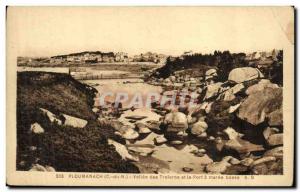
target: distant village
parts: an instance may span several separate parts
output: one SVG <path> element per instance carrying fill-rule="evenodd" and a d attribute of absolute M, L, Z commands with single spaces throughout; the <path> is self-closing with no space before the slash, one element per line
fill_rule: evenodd
<path fill-rule="evenodd" d="M 150 52 L 142 53 L 138 55 L 130 56 L 124 52 L 104 52 L 96 51 L 92 52 L 86 51 L 84 52 L 75 53 L 64 55 L 59 55 L 50 57 L 41 57 L 37 58 L 25 57 L 18 57 L 17 63 L 20 66 L 32 65 L 42 63 L 46 64 L 46 63 L 54 65 L 69 64 L 86 64 L 107 63 L 120 63 L 143 62 L 149 62 L 159 64 L 164 64 L 168 56 L 163 54 L 159 54 Z"/>
<path fill-rule="evenodd" d="M 122 63 L 126 64 L 135 63 L 145 62 L 164 65 L 168 57 L 171 61 L 177 58 L 183 58 L 187 56 L 191 56 L 195 54 L 199 54 L 192 51 L 187 51 L 178 57 L 171 56 L 167 55 L 150 52 L 142 53 L 137 55 L 131 56 L 124 52 L 112 52 L 88 51 L 83 52 L 74 53 L 63 55 L 58 55 L 50 57 L 18 57 L 17 62 L 18 66 L 36 66 L 47 65 L 52 66 L 84 64 L 110 63 Z M 249 61 L 249 65 L 254 67 L 263 68 L 273 63 L 273 61 L 277 59 L 277 56 L 280 50 L 275 50 L 270 51 L 254 52 L 245 54 L 245 60 Z"/>
<path fill-rule="evenodd" d="M 281 50 L 279 50 L 273 49 L 272 51 L 268 52 L 254 52 L 250 54 L 247 55 L 245 59 L 248 61 L 249 61 L 249 65 L 254 67 L 263 68 L 267 68 L 268 66 L 273 64 L 273 62 L 278 60 L 278 55 L 280 54 Z"/>

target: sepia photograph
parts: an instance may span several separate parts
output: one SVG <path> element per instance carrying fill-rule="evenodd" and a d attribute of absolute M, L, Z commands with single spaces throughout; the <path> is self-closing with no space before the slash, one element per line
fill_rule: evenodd
<path fill-rule="evenodd" d="M 8 6 L 7 14 L 7 185 L 91 186 L 220 186 L 289 186 L 293 184 L 294 154 L 294 10 L 292 6 L 280 7 L 29 7 Z"/>

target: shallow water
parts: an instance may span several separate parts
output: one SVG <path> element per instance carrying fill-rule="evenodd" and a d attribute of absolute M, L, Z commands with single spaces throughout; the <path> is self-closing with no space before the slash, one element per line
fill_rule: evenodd
<path fill-rule="evenodd" d="M 187 144 L 178 146 L 174 146 L 166 144 L 163 144 L 158 146 L 154 144 L 154 138 L 159 135 L 153 132 L 140 137 L 140 139 L 128 145 L 128 146 L 147 147 L 153 149 L 154 152 L 150 155 L 145 157 L 143 156 L 139 156 L 140 161 L 135 163 L 140 169 L 144 173 L 151 173 L 155 172 L 164 173 L 170 172 L 185 173 L 182 168 L 187 167 L 192 169 L 189 173 L 203 173 L 203 169 L 206 164 L 212 162 L 211 158 L 205 154 L 203 157 L 198 157 L 191 153 L 192 149 L 197 149 L 194 144 Z M 155 86 L 144 83 L 142 79 L 116 79 L 112 80 L 86 80 L 82 82 L 89 84 L 93 84 L 100 94 L 100 95 L 106 92 L 111 92 L 115 94 L 119 92 L 127 93 L 129 97 L 128 101 L 124 102 L 125 106 L 129 103 L 131 98 L 137 93 L 141 94 L 143 98 L 143 103 L 147 98 L 147 94 L 153 92 L 157 92 L 158 93 L 162 92 L 162 88 L 158 86 Z M 133 110 L 128 110 L 123 113 L 119 119 L 119 120 L 127 124 L 135 125 L 131 123 L 124 117 L 136 115 L 141 116 L 147 116 L 147 118 L 137 121 L 138 122 L 145 122 L 149 120 L 159 120 L 161 116 L 151 110 L 151 108 L 144 107 Z M 123 83 L 128 81 L 132 83 Z"/>
<path fill-rule="evenodd" d="M 197 149 L 195 145 L 191 144 L 186 144 L 177 146 L 173 146 L 168 144 L 156 145 L 154 144 L 153 140 L 158 134 L 151 132 L 145 139 L 139 140 L 134 143 L 137 145 L 149 145 L 154 146 L 152 156 L 147 158 L 153 158 L 161 161 L 168 165 L 169 172 L 182 173 L 187 173 L 182 169 L 185 167 L 193 169 L 188 173 L 192 173 L 196 174 L 205 172 L 203 170 L 206 164 L 211 163 L 212 159 L 206 154 L 202 157 L 198 157 L 191 153 L 193 150 Z M 147 162 L 148 159 L 142 158 L 138 163 L 142 167 L 145 161 Z M 149 166 L 149 164 L 146 165 Z"/>
<path fill-rule="evenodd" d="M 121 121 L 130 124 L 129 120 L 124 117 L 137 115 L 142 116 L 148 116 L 140 122 L 145 122 L 149 120 L 156 120 L 158 121 L 161 116 L 151 111 L 151 108 L 145 106 L 148 94 L 154 92 L 159 94 L 162 90 L 162 88 L 158 86 L 155 86 L 144 83 L 142 79 L 113 79 L 109 80 L 87 80 L 81 81 L 88 84 L 99 84 L 92 87 L 96 88 L 99 94 L 95 100 L 95 105 L 98 106 L 99 104 L 99 97 L 104 93 L 108 92 L 112 93 L 111 101 L 113 101 L 118 93 L 125 93 L 128 95 L 128 99 L 123 103 L 123 108 L 128 108 L 133 98 L 137 93 L 141 95 L 143 100 L 143 107 L 138 108 L 133 111 L 130 110 L 124 111 L 120 118 Z M 110 96 L 105 96 L 108 97 Z"/>
<path fill-rule="evenodd" d="M 142 100 L 141 102 L 141 106 L 146 106 L 146 102 L 150 93 L 155 93 L 159 94 L 162 90 L 163 89 L 159 86 L 155 86 L 144 83 L 142 79 L 108 79 L 106 80 L 87 80 L 81 81 L 87 84 L 95 85 L 96 86 L 92 86 L 97 89 L 99 94 L 98 97 L 99 98 L 104 94 L 106 94 L 105 99 L 110 101 L 114 101 L 117 96 L 117 94 L 124 94 L 128 96 L 128 99 L 124 98 L 124 102 L 122 102 L 124 108 L 128 108 L 127 107 L 134 102 L 135 98 L 141 96 Z M 97 105 L 95 106 L 100 105 L 95 103 L 95 104 Z M 138 108 L 142 108 L 144 107 L 140 107 Z"/>
<path fill-rule="evenodd" d="M 17 71 L 19 72 L 28 71 L 33 71 L 48 72 L 63 73 L 69 73 L 69 68 L 67 67 L 19 67 L 21 66 L 17 67 Z"/>
<path fill-rule="evenodd" d="M 76 71 L 79 72 L 88 74 L 97 75 L 105 75 L 122 74 L 126 74 L 130 73 L 128 71 L 114 70 L 96 70 L 92 67 L 76 67 Z"/>

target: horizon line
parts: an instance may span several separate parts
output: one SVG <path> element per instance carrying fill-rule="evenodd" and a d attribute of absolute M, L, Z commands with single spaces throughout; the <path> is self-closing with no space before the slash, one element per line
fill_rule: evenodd
<path fill-rule="evenodd" d="M 94 51 L 88 50 L 73 52 L 69 53 L 52 55 L 46 56 L 27 56 L 21 55 L 16 57 L 40 57 L 38 58 L 46 57 L 48 58 L 56 56 L 66 56 L 71 54 L 75 54 L 87 52 L 93 52 L 110 53 L 108 52 L 117 53 L 121 52 L 129 54 L 128 55 L 129 56 L 133 56 L 143 54 L 150 52 L 151 53 L 162 54 L 168 56 L 178 57 L 184 54 L 184 52 L 187 52 L 192 51 L 194 55 L 195 54 L 201 54 L 205 55 L 212 54 L 216 51 L 218 51 L 223 52 L 228 51 L 231 53 L 243 53 L 248 54 L 256 52 L 270 52 L 274 50 L 284 50 L 281 48 L 275 48 L 271 49 L 265 50 L 258 49 L 260 50 L 244 51 L 246 52 L 240 51 L 231 51 L 227 49 L 227 50 L 216 50 L 208 52 L 194 52 L 193 50 L 185 51 L 184 51 L 180 54 L 168 54 L 161 52 L 152 51 L 148 51 L 142 52 L 138 54 L 130 54 L 128 52 L 124 51 L 108 51 L 92 50 Z"/>

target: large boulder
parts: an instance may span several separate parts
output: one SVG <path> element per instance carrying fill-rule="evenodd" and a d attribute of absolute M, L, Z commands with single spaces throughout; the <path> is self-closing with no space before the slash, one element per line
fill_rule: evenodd
<path fill-rule="evenodd" d="M 186 115 L 183 113 L 179 112 L 175 112 L 174 114 L 173 112 L 173 117 L 171 125 L 173 126 L 171 127 L 176 127 L 184 129 L 187 129 L 188 128 L 188 124 Z"/>
<path fill-rule="evenodd" d="M 240 83 L 248 81 L 255 79 L 263 78 L 264 77 L 262 73 L 256 68 L 248 67 L 244 67 L 240 68 L 236 68 L 230 71 L 232 72 L 229 73 L 228 80 L 229 82 L 238 83 Z"/>
<path fill-rule="evenodd" d="M 168 127 L 167 131 L 170 132 L 174 132 L 185 131 L 188 127 L 188 123 L 187 118 L 185 114 L 181 112 L 173 112 L 168 114 L 165 116 L 164 123 L 169 126 Z"/>
<path fill-rule="evenodd" d="M 249 96 L 241 105 L 237 114 L 237 116 L 241 119 L 246 121 L 253 125 L 257 125 L 265 121 L 265 118 L 273 112 L 281 108 L 282 106 L 282 99 L 283 101 L 282 93 L 282 89 L 280 88 L 266 88 L 266 89 L 254 93 L 250 95 Z"/>
<path fill-rule="evenodd" d="M 217 83 L 211 84 L 207 86 L 206 93 L 204 99 L 205 100 L 209 99 L 218 95 L 220 91 L 221 87 L 223 83 L 219 82 Z"/>
<path fill-rule="evenodd" d="M 191 129 L 191 133 L 195 135 L 200 135 L 206 131 L 208 127 L 207 123 L 204 121 L 200 121 L 196 122 L 196 123 L 192 125 Z"/>
<path fill-rule="evenodd" d="M 255 93 L 255 92 L 264 90 L 266 88 L 278 88 L 280 87 L 276 84 L 271 83 L 270 80 L 264 79 L 260 80 L 257 84 L 255 84 L 249 87 L 248 88 L 245 93 L 248 95 Z"/>

